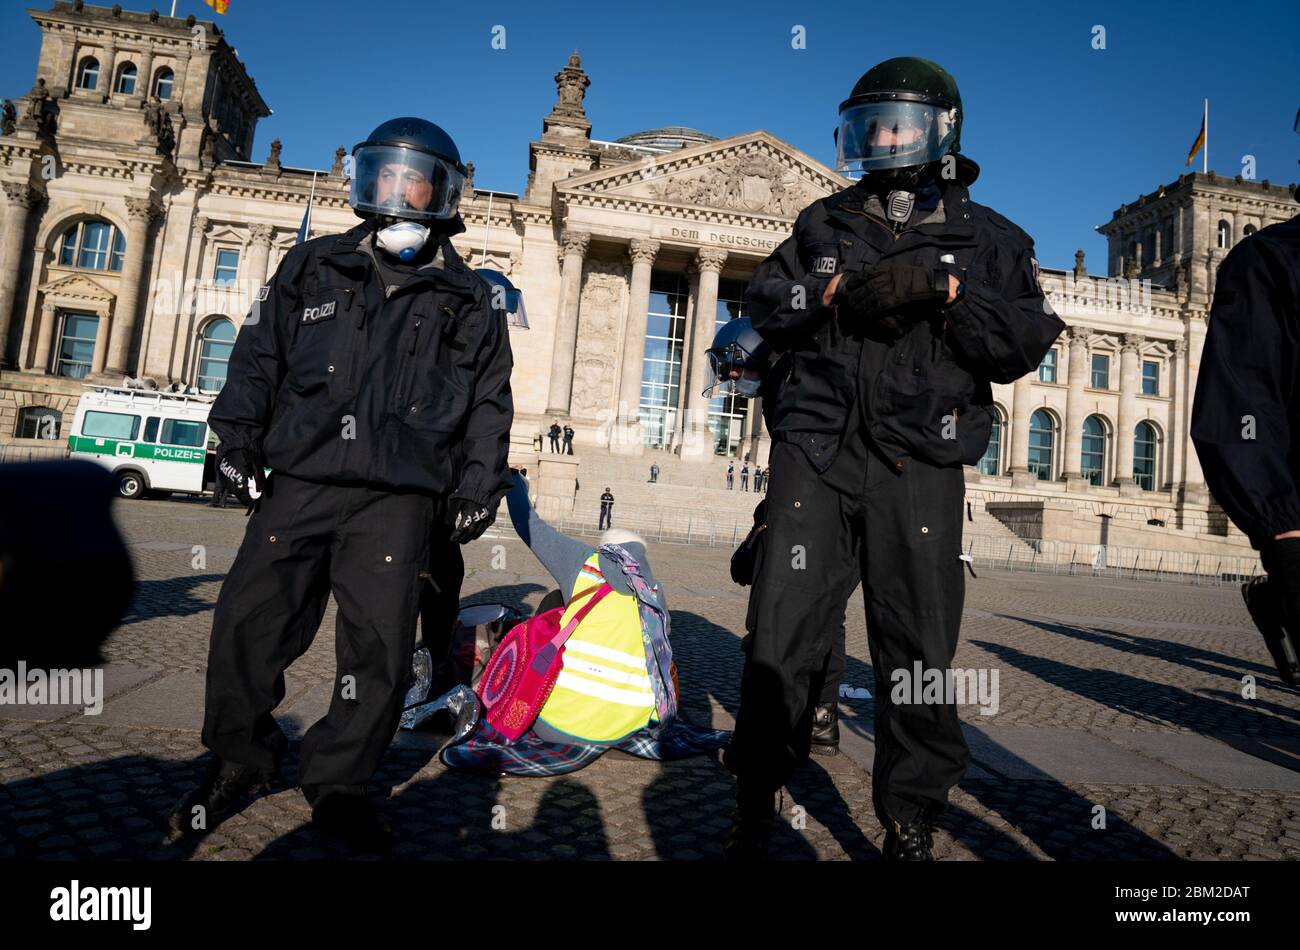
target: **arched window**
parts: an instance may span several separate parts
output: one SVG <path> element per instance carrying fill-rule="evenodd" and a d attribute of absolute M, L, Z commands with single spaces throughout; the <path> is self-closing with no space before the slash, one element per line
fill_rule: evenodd
<path fill-rule="evenodd" d="M 1040 480 L 1051 480 L 1054 442 L 1054 428 L 1051 416 L 1044 410 L 1034 411 L 1030 421 L 1028 469 Z"/>
<path fill-rule="evenodd" d="M 1243 229 L 1243 238 L 1248 237 L 1257 232 L 1257 228 L 1252 224 L 1247 224 Z"/>
<path fill-rule="evenodd" d="M 1106 432 L 1105 425 L 1099 417 L 1094 415 L 1086 418 L 1083 427 L 1083 438 L 1081 454 L 1081 473 L 1092 485 L 1103 485 L 1104 473 Z"/>
<path fill-rule="evenodd" d="M 164 67 L 157 72 L 154 82 L 153 94 L 157 96 L 160 100 L 167 100 L 172 97 L 174 81 L 174 73 L 170 68 Z"/>
<path fill-rule="evenodd" d="M 205 327 L 201 335 L 197 386 L 202 391 L 216 392 L 220 390 L 226 381 L 228 362 L 235 341 L 236 331 L 233 323 L 224 317 L 210 321 Z"/>
<path fill-rule="evenodd" d="M 985 452 L 978 464 L 978 470 L 981 474 L 992 475 L 1001 475 L 1001 455 L 1002 435 L 1004 426 L 1002 413 L 997 407 L 993 407 L 993 420 L 989 442 Z"/>
<path fill-rule="evenodd" d="M 77 88 L 92 90 L 96 89 L 100 70 L 99 61 L 94 57 L 87 56 L 81 61 L 77 75 Z"/>
<path fill-rule="evenodd" d="M 1143 489 L 1149 491 L 1155 490 L 1155 477 L 1157 434 L 1154 426 L 1144 421 L 1136 424 L 1134 438 L 1134 464 L 1133 479 Z"/>
<path fill-rule="evenodd" d="M 60 240 L 57 260 L 59 265 L 89 269 L 120 272 L 123 268 L 126 245 L 124 236 L 121 231 L 109 222 L 99 219 L 91 219 L 74 224 L 67 229 Z"/>
<path fill-rule="evenodd" d="M 115 91 L 122 94 L 129 95 L 133 94 L 136 88 L 138 73 L 137 68 L 133 63 L 127 62 L 119 68 Z"/>
<path fill-rule="evenodd" d="M 58 441 L 61 424 L 61 413 L 57 410 L 43 406 L 28 406 L 19 410 L 16 429 L 14 434 L 16 438 L 53 440 Z"/>
<path fill-rule="evenodd" d="M 1220 220 L 1217 229 L 1217 247 L 1223 249 L 1229 248 L 1230 243 L 1230 226 L 1226 220 Z"/>

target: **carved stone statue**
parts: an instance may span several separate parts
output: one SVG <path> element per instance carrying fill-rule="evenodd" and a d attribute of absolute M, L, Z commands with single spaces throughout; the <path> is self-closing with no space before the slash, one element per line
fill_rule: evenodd
<path fill-rule="evenodd" d="M 1081 248 L 1075 251 L 1075 258 L 1074 275 L 1076 280 L 1081 280 L 1087 276 L 1087 271 L 1085 263 L 1085 253 Z"/>
<path fill-rule="evenodd" d="M 0 115 L 0 134 L 9 135 L 13 134 L 16 128 L 17 111 L 13 102 L 8 99 L 3 100 L 2 112 Z"/>
<path fill-rule="evenodd" d="M 175 132 L 171 116 L 164 111 L 160 116 L 157 137 L 158 141 L 157 152 L 161 155 L 172 156 L 176 142 Z"/>
<path fill-rule="evenodd" d="M 153 95 L 143 107 L 144 112 L 143 121 L 149 135 L 157 139 L 161 135 L 163 120 L 163 108 L 158 95 Z"/>
<path fill-rule="evenodd" d="M 219 133 L 219 124 L 216 117 L 209 117 L 202 131 L 202 139 L 200 147 L 200 158 L 203 165 L 211 167 L 216 165 L 216 144 Z"/>
<path fill-rule="evenodd" d="M 331 176 L 341 177 L 343 173 L 344 158 L 346 154 L 346 150 L 344 146 L 339 146 L 335 152 L 335 159 L 330 171 Z"/>
<path fill-rule="evenodd" d="M 558 72 L 554 78 L 557 85 L 558 102 L 552 112 L 559 114 L 585 116 L 583 101 L 586 89 L 590 84 L 590 79 L 582 69 L 579 55 L 576 49 L 569 58 L 565 67 Z"/>
<path fill-rule="evenodd" d="M 269 166 L 280 167 L 280 157 L 282 146 L 281 140 L 277 138 L 271 143 L 270 150 L 270 154 L 266 164 Z"/>
<path fill-rule="evenodd" d="M 45 78 L 39 78 L 28 94 L 29 100 L 27 117 L 33 121 L 39 127 L 44 127 L 45 121 L 45 106 L 50 94 L 46 86 Z"/>

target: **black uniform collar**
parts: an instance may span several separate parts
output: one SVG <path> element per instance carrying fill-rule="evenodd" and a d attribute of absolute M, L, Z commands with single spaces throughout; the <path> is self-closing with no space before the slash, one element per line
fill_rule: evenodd
<path fill-rule="evenodd" d="M 973 238 L 975 234 L 968 191 L 959 171 L 958 180 L 952 181 L 938 180 L 946 218 L 942 223 L 925 224 L 911 227 L 896 239 L 887 225 L 867 213 L 865 209 L 866 199 L 871 193 L 862 181 L 824 200 L 824 205 L 829 219 L 839 226 L 859 235 L 881 252 L 911 238 L 933 239 L 960 242 Z"/>

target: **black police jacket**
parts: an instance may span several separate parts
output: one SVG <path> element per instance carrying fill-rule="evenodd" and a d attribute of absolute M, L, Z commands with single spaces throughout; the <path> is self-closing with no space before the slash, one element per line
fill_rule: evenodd
<path fill-rule="evenodd" d="M 513 405 L 510 384 L 512 357 L 505 314 L 491 309 L 487 286 L 463 263 L 446 235 L 440 235 L 437 255 L 387 295 L 372 258 L 372 225 L 365 223 L 341 235 L 324 236 L 292 248 L 258 298 L 233 347 L 226 383 L 210 411 L 209 421 L 225 448 L 259 447 L 270 469 L 310 481 L 458 494 L 488 504 L 512 485 L 507 460 Z"/>
<path fill-rule="evenodd" d="M 994 416 L 990 383 L 1009 383 L 1035 369 L 1065 325 L 1048 306 L 1038 282 L 1031 237 L 1009 220 L 970 199 L 965 182 L 974 178 L 960 158 L 958 179 L 942 183 L 945 222 L 917 225 L 896 235 L 888 223 L 865 212 L 866 191 L 860 184 L 813 203 L 797 217 L 793 233 L 756 271 L 744 295 L 755 329 L 783 358 L 778 365 L 785 373 L 774 393 L 769 426 L 773 439 L 799 443 L 819 472 L 828 469 L 839 450 L 854 401 L 860 399 L 863 421 L 876 445 L 895 459 L 911 455 L 941 467 L 976 463 L 986 449 Z M 958 300 L 914 321 L 900 338 L 890 339 L 866 326 L 871 318 L 822 305 L 822 294 L 836 273 L 858 271 L 888 259 L 965 274 L 965 294 Z"/>
<path fill-rule="evenodd" d="M 1300 392 L 1300 219 L 1300 215 L 1289 221 L 1271 225 L 1238 242 L 1219 266 L 1192 409 L 1190 433 L 1212 495 L 1257 550 L 1279 533 L 1300 529 Z"/>

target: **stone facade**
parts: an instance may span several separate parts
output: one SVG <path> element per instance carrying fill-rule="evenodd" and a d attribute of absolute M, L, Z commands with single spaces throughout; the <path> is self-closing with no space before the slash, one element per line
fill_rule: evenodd
<path fill-rule="evenodd" d="M 19 127 L 0 138 L 4 246 L 0 253 L 0 444 L 40 445 L 19 435 L 19 410 L 42 403 L 63 413 L 64 438 L 81 381 L 64 377 L 68 313 L 98 318 L 93 348 L 83 343 L 83 368 L 93 382 L 150 376 L 159 386 L 196 384 L 205 373 L 205 338 L 225 320 L 239 327 L 255 293 L 295 241 L 310 195 L 314 236 L 352 227 L 343 148 L 328 171 L 283 167 L 278 140 L 264 163 L 250 161 L 256 121 L 270 111 L 218 27 L 212 22 L 124 12 L 62 1 L 32 16 L 43 34 L 36 88 L 18 103 Z M 702 393 L 708 382 L 704 351 L 714 332 L 720 304 L 790 232 L 794 217 L 806 204 L 849 184 L 831 168 L 763 131 L 719 139 L 690 129 L 659 129 L 611 142 L 594 139 L 583 101 L 590 82 L 576 51 L 555 77 L 557 100 L 528 152 L 529 176 L 522 195 L 468 187 L 460 208 L 468 230 L 454 241 L 470 265 L 498 268 L 525 292 L 531 330 L 512 330 L 517 445 L 527 445 L 556 418 L 575 425 L 578 448 L 589 457 L 667 452 L 701 466 L 718 465 L 718 409 Z M 1040 373 L 994 389 L 1002 421 L 986 463 L 966 470 L 971 491 L 984 503 L 1063 499 L 1078 510 L 1131 511 L 1134 525 L 1156 518 L 1171 529 L 1240 542 L 1209 499 L 1187 429 L 1216 267 L 1232 243 L 1295 212 L 1290 187 L 1192 174 L 1122 207 L 1101 231 L 1109 239 L 1108 277 L 1088 275 L 1081 250 L 1072 269 L 1042 268 L 1043 289 L 1069 327 Z M 114 268 L 84 267 L 76 245 L 69 260 L 63 246 L 70 226 L 103 221 L 126 245 Z M 723 454 L 767 462 L 760 412 L 727 419 Z M 645 429 L 652 358 L 665 367 L 656 430 Z M 119 71 L 129 62 L 140 76 L 131 92 L 117 91 Z M 99 61 L 96 89 L 80 88 L 89 57 Z M 655 313 L 675 280 L 674 316 Z M 170 70 L 169 98 L 154 97 L 161 71 Z M 372 116 L 362 128 L 339 131 L 355 139 L 387 116 Z M 1134 479 L 1135 451 L 1151 473 Z M 1151 437 L 1152 448 L 1134 449 L 1137 432 Z M 650 326 L 672 325 L 668 340 Z"/>

